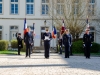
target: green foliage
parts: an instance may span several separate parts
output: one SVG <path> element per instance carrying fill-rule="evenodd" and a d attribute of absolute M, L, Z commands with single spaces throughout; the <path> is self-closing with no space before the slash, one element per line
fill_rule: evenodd
<path fill-rule="evenodd" d="M 75 53 L 83 53 L 84 51 L 83 46 L 83 42 L 80 40 L 78 41 L 73 42 L 72 48 L 72 52 Z"/>
<path fill-rule="evenodd" d="M 91 48 L 91 52 L 94 53 L 98 53 L 100 50 L 100 44 L 94 43 L 93 42 L 93 46 Z"/>
<path fill-rule="evenodd" d="M 11 47 L 14 48 L 18 48 L 17 40 L 11 40 Z"/>
<path fill-rule="evenodd" d="M 8 41 L 4 40 L 0 40 L 0 50 L 7 50 L 8 46 Z"/>
<path fill-rule="evenodd" d="M 11 47 L 14 48 L 18 48 L 17 40 L 11 40 Z M 26 50 L 26 46 L 24 45 L 24 41 L 23 44 L 23 49 L 22 47 L 21 51 L 25 51 Z"/>
<path fill-rule="evenodd" d="M 83 53 L 84 52 L 83 45 L 83 41 L 82 40 L 78 40 L 78 41 L 73 42 L 72 49 L 73 53 Z M 100 44 L 94 43 L 93 42 L 93 46 L 91 48 L 91 53 L 98 53 L 100 50 Z"/>

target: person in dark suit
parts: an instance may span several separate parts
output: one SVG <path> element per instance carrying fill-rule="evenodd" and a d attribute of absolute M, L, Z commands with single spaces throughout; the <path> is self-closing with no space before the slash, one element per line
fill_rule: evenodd
<path fill-rule="evenodd" d="M 31 37 L 32 43 L 34 43 L 34 39 L 33 41 L 34 37 L 33 39 L 34 35 L 34 33 L 32 31 L 30 37 Z M 30 53 L 32 54 L 34 44 L 32 44 L 31 43 L 30 50 L 31 50 Z"/>
<path fill-rule="evenodd" d="M 45 54 L 44 53 L 45 57 L 45 58 L 49 58 L 49 51 L 50 45 L 50 41 L 52 37 L 50 31 L 49 33 L 48 28 L 46 28 L 46 31 L 43 35 L 44 44 Z"/>
<path fill-rule="evenodd" d="M 60 53 L 61 55 L 62 53 L 62 35 L 60 33 L 59 41 Z"/>
<path fill-rule="evenodd" d="M 24 43 L 26 46 L 26 58 L 28 55 L 30 59 L 31 48 L 30 50 L 32 44 L 33 44 L 32 38 L 31 37 L 30 28 L 28 28 L 28 33 L 27 31 L 24 35 Z"/>
<path fill-rule="evenodd" d="M 65 32 L 65 34 L 63 34 L 63 43 L 65 47 L 65 58 L 69 58 L 70 47 L 72 42 L 71 39 L 71 37 L 69 33 L 69 29 L 66 29 Z"/>
<path fill-rule="evenodd" d="M 85 48 L 85 54 L 86 58 L 89 58 L 90 60 L 90 51 L 93 41 L 93 36 L 89 33 L 90 29 L 88 28 L 87 27 L 86 32 L 83 36 L 83 44 Z"/>
<path fill-rule="evenodd" d="M 17 39 L 18 47 L 18 55 L 20 55 L 20 51 L 22 47 L 23 48 L 22 40 L 21 35 L 21 33 L 18 33 Z"/>

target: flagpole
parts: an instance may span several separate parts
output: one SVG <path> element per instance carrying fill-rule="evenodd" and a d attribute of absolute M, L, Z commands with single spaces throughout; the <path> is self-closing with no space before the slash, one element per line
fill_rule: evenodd
<path fill-rule="evenodd" d="M 52 1 L 52 31 L 53 29 L 53 0 Z M 52 46 L 54 49 L 54 39 L 51 41 L 53 42 L 53 46 Z"/>

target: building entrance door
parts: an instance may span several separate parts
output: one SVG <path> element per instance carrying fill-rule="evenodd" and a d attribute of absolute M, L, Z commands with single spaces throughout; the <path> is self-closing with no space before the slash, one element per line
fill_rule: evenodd
<path fill-rule="evenodd" d="M 43 35 L 45 32 L 45 28 L 50 28 L 48 27 L 41 27 L 41 38 L 40 45 L 43 46 L 44 46 L 44 40 L 42 39 Z"/>
<path fill-rule="evenodd" d="M 16 40 L 16 35 L 17 31 L 11 31 L 11 40 Z"/>

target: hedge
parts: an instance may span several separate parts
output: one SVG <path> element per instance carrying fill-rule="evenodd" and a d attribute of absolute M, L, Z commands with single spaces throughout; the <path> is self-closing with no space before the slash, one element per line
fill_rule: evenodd
<path fill-rule="evenodd" d="M 18 48 L 17 40 L 11 40 L 11 47 L 14 48 Z"/>
<path fill-rule="evenodd" d="M 84 53 L 83 42 L 82 40 L 78 40 L 78 41 L 73 42 L 72 47 L 72 52 L 75 53 Z M 91 53 L 96 53 L 100 52 L 100 44 L 94 43 L 93 44 L 91 48 Z M 58 44 L 57 47 L 58 50 L 57 50 L 59 53 L 59 46 Z M 64 50 L 64 47 L 63 48 Z"/>
<path fill-rule="evenodd" d="M 0 40 L 0 50 L 7 50 L 8 48 L 8 41 L 4 40 Z"/>
<path fill-rule="evenodd" d="M 17 40 L 11 40 L 11 47 L 14 48 L 18 48 Z M 21 51 L 25 51 L 26 49 L 25 44 L 24 46 L 24 41 L 23 44 L 23 49 L 22 47 Z"/>
<path fill-rule="evenodd" d="M 72 48 L 72 52 L 75 53 L 83 53 L 84 52 L 83 45 L 83 41 L 80 40 L 78 41 L 73 42 Z M 93 44 L 91 48 L 91 53 L 98 53 L 100 50 L 100 44 L 94 43 Z"/>

